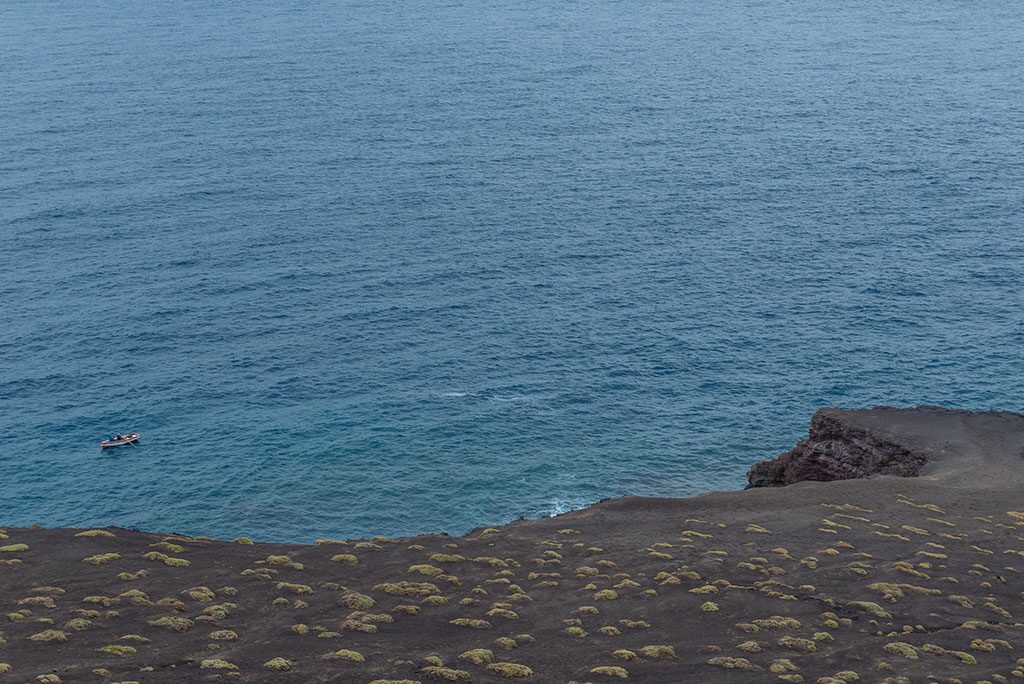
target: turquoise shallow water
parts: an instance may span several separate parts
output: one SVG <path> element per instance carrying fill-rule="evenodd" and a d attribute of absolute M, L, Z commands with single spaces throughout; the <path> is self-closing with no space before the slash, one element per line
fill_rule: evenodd
<path fill-rule="evenodd" d="M 59 2 L 10 0 L 0 4 L 0 330 L 1 521 L 5 524 L 120 525 L 214 535 L 304 541 L 318 537 L 451 531 L 556 512 L 625 493 L 676 496 L 742 486 L 747 465 L 791 446 L 819 405 L 934 404 L 1021 410 L 1024 258 L 1024 16 L 1016 3 L 776 2 L 320 2 Z M 142 431 L 144 446 L 101 455 L 95 441 L 112 430 Z"/>

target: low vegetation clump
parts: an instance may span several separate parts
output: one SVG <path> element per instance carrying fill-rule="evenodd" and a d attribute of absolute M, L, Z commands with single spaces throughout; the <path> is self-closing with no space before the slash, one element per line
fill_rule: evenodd
<path fill-rule="evenodd" d="M 492 626 L 490 622 L 481 619 L 463 618 L 456 618 L 449 621 L 453 625 L 477 629 L 491 629 Z"/>
<path fill-rule="evenodd" d="M 456 554 L 435 553 L 429 556 L 430 561 L 438 563 L 455 563 L 467 560 L 463 556 Z"/>
<path fill-rule="evenodd" d="M 298 595 L 311 595 L 315 592 L 309 585 L 285 582 L 280 582 L 275 586 L 280 590 L 286 590 Z"/>
<path fill-rule="evenodd" d="M 434 584 L 403 581 L 392 583 L 383 583 L 374 585 L 373 590 L 399 596 L 425 596 L 441 594 L 440 589 Z"/>
<path fill-rule="evenodd" d="M 332 556 L 330 560 L 334 562 L 337 562 L 353 566 L 358 565 L 358 559 L 355 555 L 351 554 L 339 554 Z"/>
<path fill-rule="evenodd" d="M 777 641 L 778 645 L 788 649 L 811 653 L 816 652 L 817 648 L 816 644 L 810 640 L 787 635 L 782 637 Z"/>
<path fill-rule="evenodd" d="M 627 649 L 618 649 L 612 652 L 612 657 L 618 660 L 629 661 L 637 660 L 638 656 L 635 652 Z"/>
<path fill-rule="evenodd" d="M 218 630 L 210 633 L 209 638 L 218 641 L 236 641 L 238 637 L 237 633 L 232 630 Z"/>
<path fill-rule="evenodd" d="M 185 590 L 182 593 L 186 595 L 193 600 L 199 602 L 208 602 L 213 600 L 216 596 L 212 590 L 204 586 L 197 587 L 193 587 Z"/>
<path fill-rule="evenodd" d="M 732 657 L 724 656 L 718 656 L 708 659 L 707 664 L 728 669 L 737 669 L 749 671 L 756 671 L 762 669 L 745 658 Z"/>
<path fill-rule="evenodd" d="M 884 609 L 877 603 L 865 601 L 850 601 L 847 605 L 858 608 L 875 616 L 882 619 L 888 619 L 892 617 L 891 614 Z"/>
<path fill-rule="evenodd" d="M 475 649 L 467 650 L 459 655 L 459 658 L 470 661 L 478 665 L 483 665 L 491 663 L 493 659 L 493 653 L 490 649 L 477 648 Z"/>
<path fill-rule="evenodd" d="M 123 581 L 135 581 L 143 578 L 149 576 L 149 570 L 141 569 L 133 573 L 129 572 L 122 572 L 117 575 L 117 578 Z"/>
<path fill-rule="evenodd" d="M 520 679 L 531 677 L 533 673 L 532 669 L 525 665 L 508 662 L 495 662 L 487 665 L 488 670 L 496 673 L 505 678 Z"/>
<path fill-rule="evenodd" d="M 237 665 L 225 660 L 219 659 L 207 659 L 200 662 L 201 669 L 233 670 L 237 670 L 238 669 Z"/>
<path fill-rule="evenodd" d="M 910 644 L 903 642 L 892 642 L 887 644 L 883 647 L 885 651 L 895 655 L 898 655 L 908 659 L 915 660 L 919 658 L 918 652 L 916 648 Z"/>
<path fill-rule="evenodd" d="M 164 616 L 150 621 L 147 623 L 153 626 L 164 627 L 177 632 L 185 632 L 191 629 L 195 625 L 192 620 L 185 618 L 173 616 Z"/>
<path fill-rule="evenodd" d="M 348 591 L 340 597 L 341 603 L 347 607 L 353 610 L 365 611 L 371 609 L 376 603 L 375 599 L 367 595 L 354 591 Z"/>
<path fill-rule="evenodd" d="M 106 553 L 90 556 L 83 559 L 83 562 L 95 565 L 101 565 L 121 558 L 122 556 L 117 553 Z"/>
<path fill-rule="evenodd" d="M 17 602 L 17 605 L 22 606 L 28 605 L 33 606 L 39 606 L 51 609 L 55 609 L 57 606 L 56 602 L 49 596 L 35 596 L 22 599 Z"/>
<path fill-rule="evenodd" d="M 421 668 L 423 672 L 430 676 L 449 681 L 468 681 L 470 678 L 470 673 L 466 671 L 441 666 L 431 665 Z"/>
<path fill-rule="evenodd" d="M 779 674 L 783 674 L 797 671 L 798 669 L 790 659 L 776 659 L 770 664 L 769 669 L 772 673 Z"/>
<path fill-rule="evenodd" d="M 515 650 L 518 646 L 518 642 L 514 639 L 510 637 L 500 637 L 494 640 L 494 642 L 496 645 L 505 650 Z"/>
<path fill-rule="evenodd" d="M 109 531 L 98 529 L 91 529 L 76 533 L 74 537 L 95 538 L 99 537 L 112 538 L 116 536 Z"/>
<path fill-rule="evenodd" d="M 29 550 L 29 546 L 23 543 L 13 544 L 4 546 L 0 546 L 0 552 L 21 552 Z"/>
<path fill-rule="evenodd" d="M 49 629 L 32 635 L 27 638 L 32 641 L 45 642 L 67 642 L 67 635 L 62 631 L 53 629 Z"/>
<path fill-rule="evenodd" d="M 186 549 L 182 546 L 165 541 L 161 541 L 161 542 L 150 544 L 150 547 L 173 553 L 183 553 Z"/>
<path fill-rule="evenodd" d="M 590 669 L 591 674 L 604 675 L 604 676 L 615 677 L 623 679 L 627 679 L 629 675 L 627 670 L 621 667 L 615 666 L 600 666 Z"/>
<path fill-rule="evenodd" d="M 166 565 L 172 567 L 189 567 L 191 564 L 189 560 L 180 558 L 170 557 L 166 554 L 156 551 L 144 553 L 143 558 L 147 560 L 163 562 Z"/>
<path fill-rule="evenodd" d="M 328 655 L 333 658 L 338 658 L 360 663 L 365 662 L 365 658 L 361 653 L 346 649 L 341 649 Z"/>
<path fill-rule="evenodd" d="M 666 645 L 648 645 L 640 648 L 640 651 L 645 657 L 659 659 L 677 659 L 677 656 L 673 647 Z"/>
<path fill-rule="evenodd" d="M 123 657 L 134 654 L 138 651 L 134 647 L 122 645 L 112 644 L 113 645 L 108 645 L 96 650 L 98 651 L 119 657 Z"/>
<path fill-rule="evenodd" d="M 293 667 L 294 663 L 291 661 L 281 657 L 276 657 L 265 662 L 263 667 L 278 671 L 288 671 Z"/>

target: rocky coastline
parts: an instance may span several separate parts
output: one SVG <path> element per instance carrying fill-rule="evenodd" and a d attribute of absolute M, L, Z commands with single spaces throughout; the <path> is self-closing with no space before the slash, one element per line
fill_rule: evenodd
<path fill-rule="evenodd" d="M 0 531 L 0 682 L 340 682 L 366 684 L 460 681 L 609 682 L 1002 682 L 1024 680 L 1024 499 L 1020 497 L 1024 415 L 1005 412 L 976 413 L 928 407 L 908 409 L 881 407 L 867 410 L 822 409 L 813 416 L 808 437 L 779 457 L 752 466 L 746 491 L 712 493 L 688 499 L 625 497 L 552 518 L 479 529 L 461 538 L 429 535 L 400 539 L 320 540 L 314 545 L 256 543 L 242 538 L 230 541 L 111 528 L 86 530 L 3 527 Z"/>

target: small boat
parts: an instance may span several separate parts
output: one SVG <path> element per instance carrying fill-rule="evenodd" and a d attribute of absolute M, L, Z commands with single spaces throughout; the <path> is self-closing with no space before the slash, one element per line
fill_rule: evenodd
<path fill-rule="evenodd" d="M 128 445 L 134 445 L 137 443 L 141 436 L 138 432 L 133 432 L 125 435 L 118 435 L 117 437 L 102 441 L 99 444 L 102 449 Z"/>

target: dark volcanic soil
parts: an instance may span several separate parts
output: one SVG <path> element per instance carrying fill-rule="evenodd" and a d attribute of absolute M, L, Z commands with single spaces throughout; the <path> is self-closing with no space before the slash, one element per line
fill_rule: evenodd
<path fill-rule="evenodd" d="M 521 522 L 456 538 L 436 536 L 301 546 L 218 541 L 109 528 L 103 532 L 6 528 L 0 536 L 0 673 L 0 682 L 35 682 L 40 675 L 56 675 L 62 682 L 243 682 L 504 681 L 516 674 L 536 682 L 640 682 L 901 681 L 1018 681 L 1024 674 L 1024 501 L 1020 495 L 1024 416 L 1006 413 L 977 414 L 930 409 L 823 412 L 831 424 L 897 447 L 901 455 L 923 462 L 918 478 L 886 476 L 711 494 L 685 500 L 623 498 L 551 519 Z"/>

